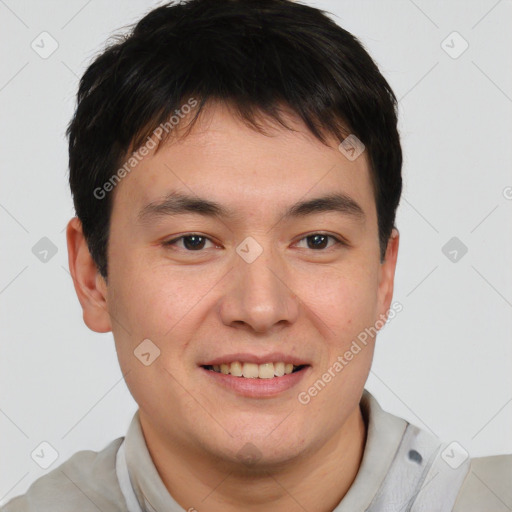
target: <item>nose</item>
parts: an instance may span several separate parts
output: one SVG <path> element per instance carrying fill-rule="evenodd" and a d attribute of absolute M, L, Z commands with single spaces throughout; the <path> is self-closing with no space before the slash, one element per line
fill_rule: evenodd
<path fill-rule="evenodd" d="M 288 325 L 293 323 L 297 320 L 299 313 L 299 299 L 291 288 L 291 278 L 290 273 L 285 264 L 270 247 L 266 247 L 260 255 L 250 263 L 237 255 L 235 266 L 230 273 L 230 284 L 221 300 L 220 309 L 221 318 L 224 324 L 230 326 L 243 325 L 255 332 L 262 333 L 273 329 L 277 325 Z"/>

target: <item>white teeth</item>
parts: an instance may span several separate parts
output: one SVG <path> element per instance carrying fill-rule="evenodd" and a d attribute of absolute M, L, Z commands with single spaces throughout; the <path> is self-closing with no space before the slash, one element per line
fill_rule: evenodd
<path fill-rule="evenodd" d="M 242 366 L 240 362 L 232 362 L 229 369 L 229 373 L 234 376 L 241 377 L 243 373 L 242 370 Z"/>
<path fill-rule="evenodd" d="M 242 373 L 244 377 L 249 378 L 256 378 L 259 376 L 259 372 L 258 365 L 253 363 L 244 363 L 243 365 L 243 369 Z"/>
<path fill-rule="evenodd" d="M 273 378 L 275 373 L 274 364 L 272 363 L 265 363 L 267 364 L 263 364 L 259 365 L 258 370 L 258 375 L 260 379 L 266 379 Z"/>
<path fill-rule="evenodd" d="M 286 363 L 282 362 L 258 364 L 252 363 L 244 363 L 237 361 L 230 364 L 226 363 L 212 366 L 213 371 L 227 375 L 230 374 L 237 377 L 252 378 L 269 379 L 275 377 L 281 377 L 293 372 L 294 366 L 292 363 Z"/>
<path fill-rule="evenodd" d="M 284 375 L 285 373 L 285 363 L 281 362 L 277 362 L 279 363 L 274 363 L 274 374 L 279 377 Z"/>

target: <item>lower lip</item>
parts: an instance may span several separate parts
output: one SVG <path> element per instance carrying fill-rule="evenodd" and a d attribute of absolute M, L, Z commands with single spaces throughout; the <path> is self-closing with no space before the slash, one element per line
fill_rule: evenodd
<path fill-rule="evenodd" d="M 253 398 L 258 398 L 273 397 L 296 386 L 304 377 L 311 367 L 306 365 L 302 370 L 279 377 L 267 379 L 238 377 L 229 374 L 225 374 L 217 372 L 200 367 L 200 369 L 208 375 L 215 382 L 222 386 L 243 396 Z"/>

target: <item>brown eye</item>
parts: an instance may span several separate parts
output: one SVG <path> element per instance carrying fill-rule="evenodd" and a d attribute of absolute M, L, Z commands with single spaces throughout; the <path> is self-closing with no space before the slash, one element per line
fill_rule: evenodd
<path fill-rule="evenodd" d="M 319 234 L 318 234 L 307 237 L 308 241 L 312 243 L 309 244 L 309 248 L 316 249 L 323 249 L 328 245 L 328 241 L 330 237 L 325 235 Z"/>
<path fill-rule="evenodd" d="M 305 240 L 307 241 L 307 248 L 314 250 L 322 250 L 337 245 L 345 245 L 342 241 L 332 235 L 325 234 L 321 233 L 314 233 L 316 234 L 309 235 L 300 240 L 299 243 Z M 328 247 L 328 240 L 331 239 L 335 242 Z"/>
<path fill-rule="evenodd" d="M 208 238 L 198 234 L 187 234 L 174 239 L 167 241 L 162 244 L 165 246 L 174 246 L 178 245 L 178 242 L 183 241 L 183 245 L 179 248 L 183 248 L 188 251 L 201 251 L 204 247 L 206 242 L 208 241 L 212 242 Z"/>

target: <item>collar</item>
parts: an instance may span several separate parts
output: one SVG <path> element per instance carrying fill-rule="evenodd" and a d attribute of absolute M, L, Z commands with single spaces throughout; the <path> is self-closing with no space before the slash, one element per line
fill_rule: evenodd
<path fill-rule="evenodd" d="M 333 512 L 351 512 L 355 510 L 366 510 L 377 493 L 389 470 L 402 439 L 408 423 L 403 419 L 386 412 L 380 406 L 375 398 L 365 388 L 360 403 L 361 410 L 367 429 L 367 437 L 362 460 L 359 470 L 351 486 L 347 492 Z"/>

